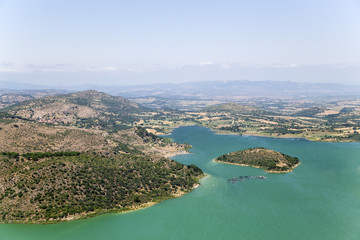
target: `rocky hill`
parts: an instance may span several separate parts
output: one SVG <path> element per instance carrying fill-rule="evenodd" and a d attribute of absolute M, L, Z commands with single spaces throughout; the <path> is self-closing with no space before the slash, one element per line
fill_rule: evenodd
<path fill-rule="evenodd" d="M 38 122 L 54 124 L 59 124 L 84 128 L 108 129 L 117 130 L 123 129 L 137 119 L 136 115 L 146 111 L 147 109 L 122 97 L 116 97 L 100 92 L 89 90 L 91 91 L 86 91 L 69 94 L 46 97 L 22 102 L 9 107 L 3 110 L 10 114 Z"/>
<path fill-rule="evenodd" d="M 169 139 L 156 136 L 139 127 L 128 128 L 124 130 L 114 130 L 111 126 L 112 122 L 121 121 L 123 116 L 132 116 L 146 109 L 125 99 L 111 96 L 93 91 L 87 91 L 73 94 L 36 99 L 18 104 L 0 113 L 0 222 L 25 222 L 29 223 L 56 222 L 87 217 L 109 212 L 120 212 L 147 206 L 168 198 L 175 197 L 190 191 L 203 175 L 202 170 L 192 165 L 186 166 L 164 157 L 186 151 L 187 145 L 174 143 Z M 79 121 L 93 121 L 94 127 L 90 128 L 79 127 Z M 40 121 L 45 119 L 61 119 L 56 121 Z M 98 118 L 103 125 L 98 125 Z"/>
<path fill-rule="evenodd" d="M 263 168 L 269 172 L 287 172 L 291 171 L 301 163 L 297 157 L 292 157 L 288 155 L 268 149 L 259 147 L 257 148 L 251 148 L 247 149 L 226 154 L 219 157 L 214 160 L 216 161 L 226 163 L 233 164 Z"/>

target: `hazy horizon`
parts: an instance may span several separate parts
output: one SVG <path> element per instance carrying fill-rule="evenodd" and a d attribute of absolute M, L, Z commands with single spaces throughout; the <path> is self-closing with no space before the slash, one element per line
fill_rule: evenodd
<path fill-rule="evenodd" d="M 21 81 L 6 81 L 0 80 L 0 89 L 19 90 L 44 90 L 49 89 L 68 90 L 72 91 L 93 90 L 98 90 L 110 88 L 114 87 L 117 89 L 123 87 L 127 89 L 141 89 L 141 87 L 146 87 L 148 86 L 154 88 L 158 87 L 165 90 L 167 86 L 177 87 L 175 86 L 186 86 L 186 84 L 191 84 L 195 83 L 200 84 L 224 84 L 224 86 L 229 83 L 235 83 L 238 85 L 246 84 L 251 84 L 255 86 L 258 84 L 265 84 L 272 83 L 275 85 L 292 83 L 296 85 L 318 86 L 331 87 L 341 86 L 346 87 L 356 87 L 356 91 L 360 87 L 360 83 L 351 83 L 329 82 L 312 82 L 290 81 L 257 80 L 221 80 L 195 81 L 173 82 L 159 82 L 137 83 L 130 83 L 132 82 L 125 83 L 113 82 L 115 83 L 85 82 L 61 83 L 62 82 L 56 83 L 50 82 L 50 84 L 43 83 L 45 84 L 31 82 Z"/>
<path fill-rule="evenodd" d="M 360 4 L 357 0 L 335 1 L 315 1 L 288 2 L 280 1 L 181 1 L 177 2 L 159 1 L 47 1 L 1 0 L 0 6 L 0 81 L 12 81 L 51 86 L 92 84 L 101 85 L 129 85 L 202 81 L 228 80 L 319 82 L 358 84 L 360 77 L 360 33 L 357 29 L 360 24 Z"/>

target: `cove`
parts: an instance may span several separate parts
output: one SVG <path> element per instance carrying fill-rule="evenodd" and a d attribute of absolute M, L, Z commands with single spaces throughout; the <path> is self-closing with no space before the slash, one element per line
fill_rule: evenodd
<path fill-rule="evenodd" d="M 360 143 L 328 143 L 312 142 L 302 139 L 286 139 L 231 135 L 219 135 L 206 128 L 193 126 L 174 129 L 170 137 L 177 142 L 192 144 L 191 154 L 179 155 L 172 159 L 185 164 L 196 164 L 208 175 L 201 182 L 200 187 L 180 198 L 164 201 L 149 208 L 121 214 L 108 214 L 93 218 L 50 225 L 0 224 L 0 240 L 25 239 L 132 239 L 300 239 L 360 239 Z M 217 163 L 211 160 L 223 154 L 252 147 L 263 147 L 298 157 L 302 164 L 292 172 L 284 174 L 266 173 L 261 169 Z M 229 178 L 241 176 L 262 176 L 268 179 L 226 183 Z"/>

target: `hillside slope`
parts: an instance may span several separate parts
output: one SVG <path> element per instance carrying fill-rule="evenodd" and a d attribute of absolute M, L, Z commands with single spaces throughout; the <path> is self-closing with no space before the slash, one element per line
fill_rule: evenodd
<path fill-rule="evenodd" d="M 162 200 L 178 196 L 190 191 L 203 175 L 202 170 L 192 165 L 186 166 L 164 157 L 186 151 L 187 145 L 174 143 L 169 139 L 156 136 L 139 127 L 129 128 L 123 130 L 109 131 L 108 124 L 124 115 L 142 111 L 144 108 L 125 99 L 112 97 L 101 93 L 91 91 L 68 95 L 32 100 L 7 109 L 8 113 L 0 112 L 0 194 L 0 222 L 50 223 L 87 217 L 109 212 L 121 212 L 151 205 Z M 79 128 L 72 122 L 42 122 L 38 116 L 48 117 L 52 110 L 54 116 L 70 117 L 77 122 L 80 107 L 84 110 L 88 121 L 94 119 L 95 128 Z M 103 120 L 104 127 L 95 124 L 98 118 Z M 75 112 L 68 112 L 71 108 Z"/>
<path fill-rule="evenodd" d="M 156 158 L 145 155 L 123 154 L 102 155 L 91 153 L 79 153 L 75 156 L 66 156 L 67 152 L 55 153 L 56 156 L 41 158 L 25 158 L 31 154 L 15 157 L 5 152 L 0 157 L 0 222 L 28 222 L 32 223 L 47 222 L 54 222 L 85 217 L 113 211 L 124 211 L 133 209 L 183 194 L 192 189 L 202 175 L 201 170 L 194 166 L 186 166 L 166 158 Z"/>
<path fill-rule="evenodd" d="M 122 97 L 116 97 L 100 92 L 92 90 L 63 95 L 40 98 L 19 103 L 4 109 L 4 111 L 16 116 L 40 122 L 54 124 L 60 124 L 88 128 L 107 129 L 118 130 L 126 128 L 126 126 L 137 119 L 136 115 L 148 110 L 147 109 Z"/>

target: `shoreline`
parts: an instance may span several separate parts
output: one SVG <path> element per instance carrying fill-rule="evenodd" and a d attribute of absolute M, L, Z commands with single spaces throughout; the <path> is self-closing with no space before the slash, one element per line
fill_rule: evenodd
<path fill-rule="evenodd" d="M 191 189 L 184 191 L 179 191 L 175 192 L 170 196 L 165 196 L 156 201 L 152 201 L 140 204 L 141 205 L 135 205 L 127 207 L 120 209 L 99 209 L 92 212 L 86 212 L 66 217 L 66 218 L 59 220 L 48 221 L 44 220 L 34 221 L 24 221 L 4 222 L 0 221 L 0 224 L 45 224 L 43 225 L 51 224 L 55 224 L 62 223 L 79 220 L 87 219 L 107 214 L 115 214 L 113 213 L 121 214 L 140 210 L 148 208 L 157 204 L 163 201 L 177 198 L 183 196 L 188 193 L 198 188 L 200 184 L 199 180 L 207 176 L 205 173 L 197 179 L 197 183 L 193 185 Z M 163 157 L 170 158 L 178 155 L 191 154 L 187 151 L 179 151 L 177 152 L 170 152 L 163 154 Z"/>
<path fill-rule="evenodd" d="M 36 224 L 43 225 L 63 223 L 67 222 L 87 219 L 96 217 L 101 215 L 112 214 L 123 214 L 131 212 L 145 209 L 155 205 L 163 201 L 177 198 L 183 196 L 188 193 L 196 189 L 200 186 L 199 182 L 192 186 L 192 188 L 186 191 L 179 191 L 174 193 L 170 196 L 167 196 L 156 201 L 152 201 L 140 204 L 141 205 L 134 205 L 130 207 L 126 207 L 121 209 L 99 209 L 93 212 L 82 213 L 64 218 L 65 219 L 50 221 L 43 220 L 35 221 L 25 221 L 3 222 L 0 221 L 0 224 Z M 197 179 L 198 181 L 203 178 L 207 176 L 205 173 L 204 175 Z"/>
<path fill-rule="evenodd" d="M 255 166 L 244 164 L 236 163 L 232 163 L 221 161 L 219 161 L 215 159 L 211 160 L 217 163 L 222 163 L 230 165 L 234 165 L 248 167 L 252 167 L 260 169 L 263 169 L 265 172 L 270 173 L 288 173 L 294 171 L 294 169 L 300 165 L 302 163 L 300 162 L 295 165 L 290 169 L 285 171 L 279 171 L 265 170 L 263 167 L 259 166 Z"/>
<path fill-rule="evenodd" d="M 176 156 L 179 155 L 183 155 L 190 154 L 190 152 L 186 151 L 180 151 L 176 152 L 170 152 L 166 154 L 162 155 L 167 158 L 171 158 Z"/>
<path fill-rule="evenodd" d="M 165 196 L 155 201 L 146 202 L 139 205 L 134 205 L 129 207 L 125 207 L 120 209 L 99 209 L 92 212 L 87 212 L 81 213 L 63 218 L 63 219 L 47 221 L 44 219 L 36 221 L 25 221 L 3 222 L 0 221 L 0 224 L 54 224 L 68 222 L 70 221 L 86 219 L 96 217 L 102 215 L 114 213 L 120 214 L 145 209 L 163 201 L 177 198 L 182 196 L 196 189 L 200 186 L 200 183 L 198 182 L 189 189 L 185 191 L 181 191 L 175 192 L 170 196 Z M 178 155 L 191 154 L 187 151 L 179 151 L 175 152 L 173 151 L 169 151 L 166 153 L 162 153 L 163 157 L 170 158 Z M 292 172 L 301 163 L 298 163 L 292 168 L 286 171 L 270 171 L 264 170 L 265 172 L 274 173 L 283 173 Z M 248 167 L 263 168 L 259 166 L 254 166 L 243 164 L 231 163 L 213 160 L 215 162 Z M 209 129 L 217 134 L 234 135 L 239 135 L 234 133 L 220 133 L 211 128 L 205 127 Z M 198 181 L 208 175 L 204 173 L 202 176 L 197 179 Z M 184 127 L 186 126 L 180 126 L 173 128 L 169 134 L 176 128 Z M 193 126 L 199 126 L 198 124 Z M 250 136 L 256 136 L 255 134 Z"/>
<path fill-rule="evenodd" d="M 276 136 L 264 134 L 258 133 L 259 134 L 254 133 L 250 134 L 240 134 L 235 132 L 225 131 L 216 130 L 211 128 L 209 128 L 217 134 L 222 135 L 232 135 L 256 137 L 272 138 L 279 139 L 301 139 L 313 142 L 335 143 L 357 142 L 360 142 L 360 141 L 344 140 L 329 140 L 331 139 L 325 140 L 320 140 L 322 139 L 317 140 L 309 138 L 307 138 L 303 136 L 299 136 L 293 135 L 295 136 L 289 135 L 274 135 Z"/>
<path fill-rule="evenodd" d="M 255 133 L 249 134 L 241 134 L 234 132 L 217 130 L 210 127 L 199 125 L 185 125 L 181 126 L 177 126 L 173 128 L 172 128 L 170 132 L 166 134 L 162 134 L 158 136 L 164 136 L 171 135 L 174 129 L 182 127 L 193 126 L 197 126 L 206 128 L 210 129 L 217 134 L 222 135 L 231 135 L 246 136 L 265 137 L 270 138 L 289 139 L 302 139 L 313 142 L 335 143 L 341 143 L 356 142 L 360 142 L 360 141 L 344 140 L 320 140 L 316 140 L 302 136 L 298 136 L 294 135 L 295 136 L 287 135 L 271 136 L 264 134 L 258 133 L 260 134 L 253 134 Z"/>

